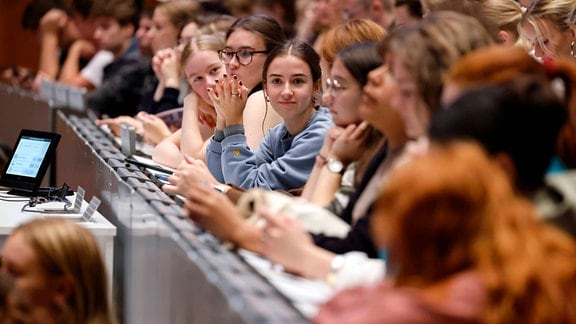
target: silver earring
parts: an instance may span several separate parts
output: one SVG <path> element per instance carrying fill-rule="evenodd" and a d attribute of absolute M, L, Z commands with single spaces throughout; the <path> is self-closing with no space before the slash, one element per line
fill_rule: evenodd
<path fill-rule="evenodd" d="M 575 57 L 574 47 L 575 45 L 575 41 L 572 41 L 571 44 L 570 53 L 572 57 Z"/>

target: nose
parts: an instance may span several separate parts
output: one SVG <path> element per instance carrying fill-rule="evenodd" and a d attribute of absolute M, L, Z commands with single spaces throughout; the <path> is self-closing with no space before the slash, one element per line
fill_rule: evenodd
<path fill-rule="evenodd" d="M 211 76 L 207 76 L 206 79 L 206 85 L 208 88 L 212 88 L 216 85 L 215 80 L 218 78 Z"/>
<path fill-rule="evenodd" d="M 93 37 L 95 40 L 99 40 L 101 38 L 102 34 L 102 30 L 100 28 L 96 28 L 94 32 Z"/>
<path fill-rule="evenodd" d="M 293 92 L 289 84 L 286 84 L 283 89 L 281 94 L 282 94 L 283 97 L 289 97 L 293 95 Z"/>
<path fill-rule="evenodd" d="M 383 65 L 373 70 L 368 73 L 368 82 L 376 85 L 381 83 L 381 82 L 384 78 L 384 74 L 386 69 L 387 68 Z"/>
<path fill-rule="evenodd" d="M 235 54 L 227 65 L 228 66 L 230 70 L 237 70 L 240 66 L 238 59 L 236 55 Z"/>
<path fill-rule="evenodd" d="M 143 33 L 146 35 L 147 35 L 148 38 L 152 38 L 154 37 L 156 32 L 156 28 L 151 28 Z"/>
<path fill-rule="evenodd" d="M 534 52 L 535 56 L 542 58 L 545 56 L 545 52 L 540 44 L 536 43 L 534 46 Z"/>

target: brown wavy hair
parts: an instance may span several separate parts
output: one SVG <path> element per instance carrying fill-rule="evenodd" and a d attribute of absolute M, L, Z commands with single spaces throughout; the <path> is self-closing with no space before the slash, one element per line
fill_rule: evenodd
<path fill-rule="evenodd" d="M 526 75 L 538 75 L 546 77 L 550 81 L 554 81 L 553 87 L 555 87 L 560 98 L 566 106 L 568 113 L 568 120 L 560 133 L 557 143 L 557 153 L 567 168 L 576 168 L 576 61 L 569 59 L 559 58 L 553 62 L 547 62 L 542 65 L 520 47 L 493 46 L 478 50 L 465 56 L 452 66 L 446 77 L 446 81 L 455 83 L 463 90 L 490 84 L 501 83 Z"/>
<path fill-rule="evenodd" d="M 486 289 L 486 307 L 483 313 L 482 323 L 566 323 L 576 319 L 576 262 L 576 246 L 568 236 L 538 220 L 533 205 L 515 194 L 503 170 L 476 144 L 460 142 L 440 147 L 433 147 L 427 156 L 416 158 L 390 176 L 389 182 L 376 203 L 372 225 L 372 231 L 375 241 L 388 247 L 391 263 L 397 266 L 396 285 L 425 289 L 460 272 L 472 270 L 478 273 Z"/>

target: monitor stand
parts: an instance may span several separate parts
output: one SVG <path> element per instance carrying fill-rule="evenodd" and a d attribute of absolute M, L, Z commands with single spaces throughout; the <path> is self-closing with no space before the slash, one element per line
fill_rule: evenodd
<path fill-rule="evenodd" d="M 7 192 L 8 195 L 22 196 L 27 197 L 32 197 L 37 195 L 32 191 L 17 189 L 12 189 Z"/>
<path fill-rule="evenodd" d="M 74 194 L 74 191 L 70 189 L 68 185 L 64 185 L 63 187 L 41 187 L 35 190 L 12 189 L 7 192 L 7 194 L 12 195 L 28 197 L 35 197 L 33 196 L 49 198 L 56 196 L 62 198 L 66 196 L 70 196 Z"/>

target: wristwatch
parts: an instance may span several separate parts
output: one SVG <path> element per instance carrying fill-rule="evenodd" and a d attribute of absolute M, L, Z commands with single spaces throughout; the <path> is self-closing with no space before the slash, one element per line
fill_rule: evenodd
<path fill-rule="evenodd" d="M 334 287 L 335 287 L 337 283 L 337 279 L 339 271 L 343 268 L 346 262 L 346 259 L 341 255 L 337 255 L 331 259 L 330 268 L 328 275 L 327 273 L 325 280 L 327 281 L 327 283 Z"/>
<path fill-rule="evenodd" d="M 343 163 L 341 161 L 334 158 L 330 158 L 328 161 L 327 166 L 328 170 L 333 173 L 338 174 L 344 174 L 345 170 L 346 170 Z"/>
<path fill-rule="evenodd" d="M 213 189 L 217 191 L 222 193 L 226 193 L 229 189 L 230 191 L 230 186 L 223 184 L 217 184 L 213 186 Z"/>

